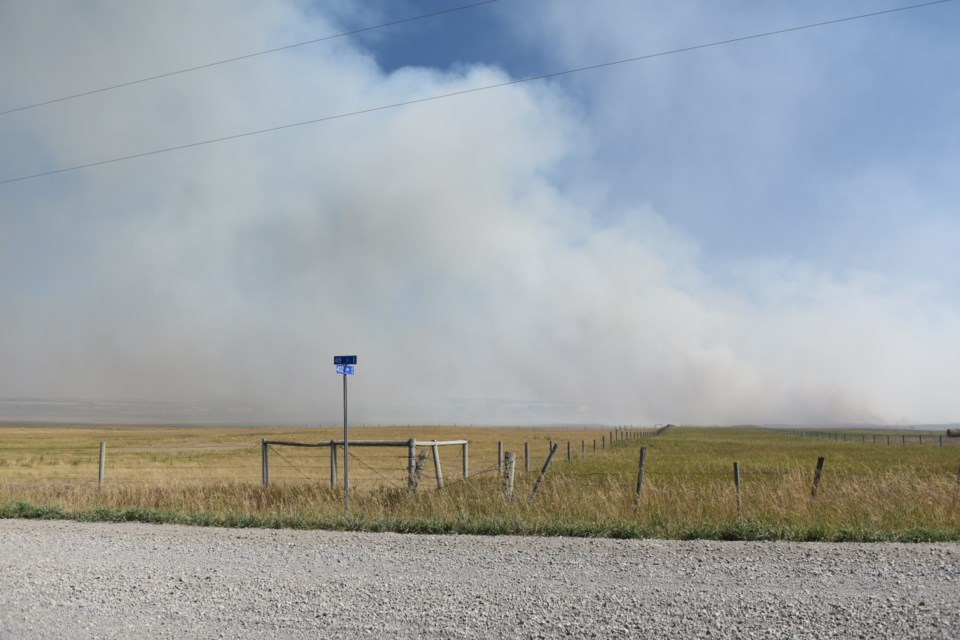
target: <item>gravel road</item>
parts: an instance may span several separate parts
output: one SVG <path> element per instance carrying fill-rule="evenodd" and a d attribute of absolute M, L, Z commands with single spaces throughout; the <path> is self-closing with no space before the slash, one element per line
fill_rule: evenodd
<path fill-rule="evenodd" d="M 181 526 L 0 520 L 0 639 L 174 637 L 178 638 L 425 637 L 429 638 L 552 637 L 641 638 L 960 638 L 960 544 L 863 544 L 695 542 L 410 535 L 194 528 Z"/>

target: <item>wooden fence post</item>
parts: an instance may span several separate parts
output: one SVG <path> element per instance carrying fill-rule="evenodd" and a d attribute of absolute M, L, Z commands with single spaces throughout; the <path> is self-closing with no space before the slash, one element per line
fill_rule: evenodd
<path fill-rule="evenodd" d="M 530 461 L 529 442 L 524 442 L 524 472 L 529 474 L 530 468 Z"/>
<path fill-rule="evenodd" d="M 535 497 L 552 462 L 554 456 L 558 449 L 558 444 L 553 444 L 547 458 L 535 484 L 530 497 L 531 501 Z"/>
<path fill-rule="evenodd" d="M 442 472 L 439 454 L 439 447 L 436 443 L 432 446 L 433 460 L 435 470 L 436 480 L 438 489 L 443 487 L 443 481 Z"/>
<path fill-rule="evenodd" d="M 643 480 L 644 476 L 645 464 L 647 450 L 646 446 L 641 446 L 639 466 L 636 489 L 636 506 L 639 507 L 640 505 Z"/>
<path fill-rule="evenodd" d="M 568 439 L 567 446 L 567 459 L 568 463 L 573 461 L 572 460 L 572 452 L 571 443 Z"/>
<path fill-rule="evenodd" d="M 469 443 L 464 443 L 462 446 L 462 470 L 463 478 L 466 479 L 469 477 Z"/>
<path fill-rule="evenodd" d="M 597 441 L 595 438 L 593 441 L 593 452 L 595 453 L 597 450 Z"/>
<path fill-rule="evenodd" d="M 412 485 L 410 489 L 411 494 L 415 495 L 418 489 L 421 480 L 426 458 L 429 452 L 425 449 L 419 453 L 416 459 L 415 467 Z"/>
<path fill-rule="evenodd" d="M 98 483 L 98 491 L 102 491 L 103 487 L 105 472 L 105 457 L 106 443 L 101 440 L 99 448 L 99 460 Z"/>
<path fill-rule="evenodd" d="M 410 494 L 414 494 L 416 489 L 416 482 L 415 478 L 416 472 L 416 440 L 412 438 L 409 439 L 407 444 L 408 450 L 408 491 Z"/>
<path fill-rule="evenodd" d="M 498 441 L 498 475 L 503 475 L 504 471 L 504 448 L 503 441 Z"/>
<path fill-rule="evenodd" d="M 582 440 L 581 445 L 581 457 L 584 457 L 585 455 L 585 440 Z"/>
<path fill-rule="evenodd" d="M 822 476 L 822 474 L 825 458 L 824 456 L 819 456 L 817 462 L 812 488 L 811 495 L 812 499 L 816 497 L 818 489 Z"/>
<path fill-rule="evenodd" d="M 605 450 L 606 448 L 606 437 L 604 434 L 601 439 L 601 450 Z"/>
<path fill-rule="evenodd" d="M 738 518 L 743 516 L 742 515 L 741 483 L 739 463 L 736 460 L 733 464 L 734 479 L 736 491 L 737 507 Z"/>
<path fill-rule="evenodd" d="M 507 452 L 505 462 L 505 472 L 503 476 L 503 488 L 504 496 L 508 501 L 512 500 L 514 488 L 515 469 L 516 457 L 514 452 Z"/>
<path fill-rule="evenodd" d="M 332 439 L 329 446 L 330 448 L 330 489 L 337 489 L 338 479 L 338 453 L 337 446 Z"/>

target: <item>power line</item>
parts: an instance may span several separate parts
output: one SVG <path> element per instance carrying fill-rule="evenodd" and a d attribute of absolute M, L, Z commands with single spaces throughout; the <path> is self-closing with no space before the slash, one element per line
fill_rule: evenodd
<path fill-rule="evenodd" d="M 953 0 L 935 0 L 928 2 L 841 18 L 702 44 L 553 72 L 535 75 L 493 84 L 337 114 L 314 119 L 225 136 L 98 161 L 8 179 L 0 180 L 0 185 L 22 181 L 155 155 L 309 125 L 382 111 L 536 81 L 553 78 L 635 62 L 703 49 L 779 35 L 888 14 L 953 2 Z"/>
<path fill-rule="evenodd" d="M 434 17 L 494 3 L 500 0 L 482 0 L 482 1 L 401 19 L 309 40 L 225 59 L 117 84 L 9 109 L 0 112 L 0 116 L 92 95 L 134 85 L 230 63 L 326 41 Z"/>

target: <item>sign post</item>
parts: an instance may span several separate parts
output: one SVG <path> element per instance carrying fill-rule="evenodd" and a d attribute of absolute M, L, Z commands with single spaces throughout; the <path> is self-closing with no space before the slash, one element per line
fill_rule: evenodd
<path fill-rule="evenodd" d="M 344 411 L 343 428 L 344 430 L 343 441 L 344 497 L 345 511 L 349 512 L 349 445 L 347 389 L 347 375 L 355 375 L 355 366 L 357 362 L 357 356 L 353 355 L 351 356 L 334 356 L 334 363 L 337 369 L 337 373 L 343 375 L 343 405 Z"/>

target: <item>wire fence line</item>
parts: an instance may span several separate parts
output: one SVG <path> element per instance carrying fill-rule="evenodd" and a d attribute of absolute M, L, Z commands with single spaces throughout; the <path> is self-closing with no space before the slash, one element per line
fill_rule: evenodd
<path fill-rule="evenodd" d="M 300 473 L 303 477 L 309 481 L 314 480 L 305 473 L 297 465 L 292 462 L 273 447 L 271 445 L 270 449 L 277 455 Z"/>
<path fill-rule="evenodd" d="M 111 482 L 159 482 L 192 480 L 213 482 L 224 481 L 254 481 L 261 467 L 255 463 L 256 447 L 235 443 L 213 443 L 195 442 L 203 436 L 190 434 L 177 435 L 181 442 L 167 446 L 147 442 L 143 435 L 117 434 L 110 438 L 105 468 Z M 99 459 L 96 446 L 71 445 L 45 448 L 41 452 L 25 447 L 0 447 L 0 480 L 62 480 L 74 482 L 98 481 Z M 299 479 L 311 482 L 324 481 L 329 461 L 314 452 L 304 452 L 288 449 L 282 452 L 279 447 L 270 445 L 270 453 L 283 461 L 272 469 L 273 481 L 291 481 Z M 396 485 L 402 480 L 408 456 L 390 452 L 352 449 L 349 456 L 375 478 Z M 499 471 L 498 466 L 489 466 L 469 475 L 476 477 Z M 434 471 L 424 470 L 423 477 L 435 481 L 439 477 Z M 199 473 L 187 475 L 178 472 L 175 478 L 168 477 L 168 472 L 194 471 Z M 251 463 L 238 462 L 238 458 L 248 456 Z M 605 445 L 613 448 L 613 435 Z M 183 438 L 194 442 L 183 443 Z M 358 479 L 365 480 L 361 472 Z"/>
<path fill-rule="evenodd" d="M 360 456 L 353 452 L 350 452 L 350 457 L 358 462 L 368 469 L 372 471 L 380 478 L 395 486 L 397 485 L 397 483 L 383 475 L 373 467 L 365 462 Z"/>
<path fill-rule="evenodd" d="M 199 485 L 229 483 L 257 484 L 261 479 L 262 466 L 258 464 L 259 446 L 234 443 L 220 447 L 197 441 L 167 446 L 142 444 L 129 438 L 107 443 L 104 477 L 100 475 L 99 457 L 94 442 L 86 447 L 75 445 L 45 448 L 41 451 L 0 445 L 0 485 L 58 484 L 122 486 L 126 484 L 166 485 L 185 482 Z M 661 431 L 613 430 L 601 433 L 596 451 L 592 439 L 539 438 L 534 441 L 486 442 L 470 451 L 478 463 L 468 471 L 466 460 L 461 474 L 458 455 L 443 455 L 442 462 L 444 473 L 440 474 L 429 457 L 423 463 L 419 476 L 422 488 L 447 490 L 472 480 L 504 475 L 504 456 L 511 450 L 516 453 L 516 478 L 532 480 L 542 474 L 543 463 L 554 446 L 556 456 L 547 481 L 571 488 L 622 490 L 636 484 L 636 462 L 623 463 L 621 452 L 629 452 L 631 459 L 644 446 L 650 445 Z M 277 460 L 270 470 L 270 483 L 288 484 L 315 483 L 338 487 L 341 468 L 335 464 L 331 470 L 331 448 L 291 448 L 269 445 L 269 453 Z M 401 489 L 408 484 L 411 470 L 410 456 L 385 448 L 354 448 L 351 441 L 350 459 L 358 464 L 351 468 L 351 482 L 358 488 L 392 487 Z M 662 486 L 691 482 L 725 485 L 734 481 L 728 461 L 715 461 L 698 468 L 667 466 L 654 455 L 646 468 L 647 482 Z M 881 469 L 860 467 L 848 462 L 845 466 L 827 467 L 829 481 L 862 479 L 866 484 L 889 475 L 909 471 L 914 478 L 934 480 L 955 473 L 960 485 L 960 468 L 944 471 L 943 464 L 928 467 L 887 465 Z M 797 483 L 813 475 L 813 459 L 806 465 L 757 463 L 748 459 L 737 470 L 744 485 Z M 799 438 L 844 443 L 843 436 L 825 438 L 809 434 L 818 432 L 786 432 Z M 874 434 L 858 434 L 856 441 L 849 436 L 847 442 L 872 445 Z M 939 446 L 939 439 L 923 434 L 923 446 Z M 617 460 L 602 460 L 606 454 L 618 454 Z M 430 441 L 418 443 L 421 449 L 430 449 Z M 597 459 L 599 466 L 591 465 L 590 460 Z M 334 448 L 342 455 L 342 446 Z"/>
<path fill-rule="evenodd" d="M 115 486 L 126 484 L 163 484 L 189 481 L 198 483 L 257 482 L 263 468 L 257 463 L 258 447 L 250 444 L 201 442 L 195 437 L 169 445 L 146 442 L 142 436 L 119 435 L 105 442 L 104 478 L 100 476 L 100 461 L 96 442 L 86 445 L 46 446 L 41 442 L 37 448 L 0 446 L 0 482 L 39 482 L 102 483 Z M 307 482 L 327 482 L 331 464 L 329 447 L 322 450 L 269 445 L 269 455 L 276 460 L 270 471 L 272 482 L 288 483 Z M 406 482 L 409 471 L 409 456 L 395 451 L 375 448 L 357 448 L 350 446 L 350 458 L 358 464 L 351 471 L 352 479 L 362 487 L 385 483 L 396 488 Z M 446 486 L 455 486 L 467 479 L 486 476 L 498 472 L 494 452 L 482 450 L 476 452 L 487 459 L 486 463 L 470 471 L 464 466 L 467 477 L 461 477 L 458 456 L 443 455 L 444 467 L 448 468 Z M 428 458 L 420 476 L 432 485 L 442 478 Z M 429 449 L 434 441 L 417 442 L 418 447 Z M 337 447 L 341 457 L 343 447 Z"/>
<path fill-rule="evenodd" d="M 801 438 L 829 441 L 837 443 L 843 443 L 885 446 L 925 446 L 942 448 L 946 446 L 960 446 L 960 435 L 951 435 L 958 432 L 954 429 L 948 429 L 938 432 L 914 433 L 890 432 L 870 432 L 835 430 L 776 429 L 777 432 Z"/>

